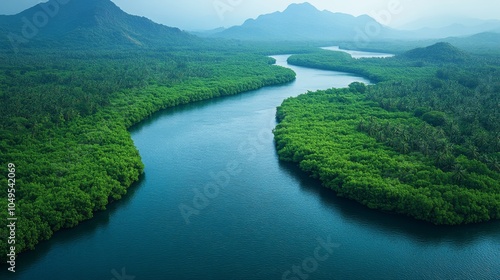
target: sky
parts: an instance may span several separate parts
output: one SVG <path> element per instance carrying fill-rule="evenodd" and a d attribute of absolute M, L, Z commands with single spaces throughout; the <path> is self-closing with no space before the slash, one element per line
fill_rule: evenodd
<path fill-rule="evenodd" d="M 301 3 L 307 1 L 281 0 L 144 0 L 139 1 L 123 0 L 111 0 L 127 13 L 148 17 L 156 22 L 186 30 L 203 30 L 240 25 L 248 18 L 255 18 L 260 15 L 284 10 L 289 5 L 293 3 Z M 320 10 L 326 10 L 351 14 L 357 16 L 363 14 L 367 14 L 373 17 L 383 24 L 393 27 L 400 27 L 419 19 L 425 18 L 429 19 L 435 17 L 441 16 L 448 19 L 465 17 L 483 19 L 495 19 L 500 20 L 500 2 L 496 0 L 399 0 L 367 0 L 363 1 L 357 0 L 308 0 L 312 4 Z M 36 0 L 1 0 L 0 9 L 0 14 L 15 14 L 44 1 Z"/>

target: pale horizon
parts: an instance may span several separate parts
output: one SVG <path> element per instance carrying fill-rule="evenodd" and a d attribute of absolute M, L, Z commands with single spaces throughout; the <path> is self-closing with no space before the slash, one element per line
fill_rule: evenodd
<path fill-rule="evenodd" d="M 126 12 L 135 15 L 144 16 L 158 23 L 186 30 L 207 30 L 222 27 L 226 28 L 244 23 L 247 19 L 256 18 L 261 15 L 285 10 L 290 4 L 309 2 L 320 10 L 350 14 L 356 16 L 368 14 L 383 24 L 392 27 L 399 28 L 417 20 L 442 17 L 445 26 L 451 19 L 463 19 L 500 20 L 500 16 L 497 12 L 500 7 L 500 3 L 490 0 L 466 1 L 457 2 L 449 0 L 438 1 L 425 0 L 421 1 L 405 0 L 377 0 L 362 4 L 352 2 L 315 0 L 305 1 L 282 0 L 271 2 L 263 0 L 248 1 L 242 0 L 186 0 L 182 2 L 166 2 L 159 0 L 147 0 L 140 3 L 124 0 L 112 0 L 116 5 Z M 7 15 L 16 14 L 39 3 L 46 2 L 38 0 L 26 0 L 21 2 L 17 0 L 5 0 L 0 9 L 0 14 Z"/>

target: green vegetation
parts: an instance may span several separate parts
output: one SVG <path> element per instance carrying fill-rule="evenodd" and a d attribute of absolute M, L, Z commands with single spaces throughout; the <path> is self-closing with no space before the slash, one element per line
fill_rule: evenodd
<path fill-rule="evenodd" d="M 277 149 L 281 160 L 299 163 L 301 169 L 322 181 L 325 186 L 336 191 L 338 195 L 355 200 L 371 208 L 398 213 L 434 223 L 454 225 L 500 219 L 500 63 L 465 56 L 457 57 L 461 52 L 442 52 L 443 49 L 454 50 L 450 45 L 441 44 L 422 50 L 412 51 L 391 59 L 368 59 L 354 60 L 340 53 L 319 52 L 291 57 L 289 61 L 296 64 L 327 69 L 347 71 L 363 75 L 381 83 L 371 86 L 354 83 L 347 89 L 334 89 L 308 93 L 295 98 L 288 99 L 278 108 L 277 117 L 280 122 L 275 131 Z"/>
<path fill-rule="evenodd" d="M 342 42 L 338 43 L 343 49 L 369 51 L 376 52 L 385 52 L 398 54 L 418 48 L 429 46 L 441 42 L 449 43 L 456 47 L 469 53 L 482 55 L 497 59 L 500 55 L 500 50 L 498 47 L 500 44 L 500 33 L 496 32 L 485 32 L 466 37 L 450 37 L 439 39 L 418 40 L 414 38 L 409 38 L 410 41 L 402 40 L 386 40 L 370 42 L 368 45 L 361 47 L 358 42 Z"/>
<path fill-rule="evenodd" d="M 403 54 L 402 53 L 402 57 L 407 58 L 411 60 L 419 60 L 427 62 L 435 62 L 439 63 L 443 62 L 452 63 L 459 63 L 464 62 L 470 59 L 470 56 L 466 53 L 456 48 L 448 43 L 441 42 L 431 46 L 423 48 L 419 48 L 408 51 Z"/>
<path fill-rule="evenodd" d="M 261 55 L 214 51 L 172 51 L 134 50 L 124 51 L 63 52 L 33 51 L 20 54 L 0 53 L 0 135 L 0 162 L 4 166 L 0 182 L 6 189 L 7 185 L 7 163 L 11 162 L 16 165 L 16 249 L 17 253 L 33 248 L 39 241 L 49 239 L 54 232 L 62 228 L 72 227 L 93 216 L 93 212 L 104 209 L 109 202 L 120 199 L 143 172 L 143 164 L 127 130 L 131 126 L 163 108 L 216 97 L 235 94 L 271 85 L 292 81 L 296 74 L 288 69 L 272 65 L 275 60 Z M 4 260 L 7 253 L 7 242 L 0 242 L 0 252 Z M 8 236 L 7 227 L 1 227 L 0 236 Z M 1 199 L 0 208 L 7 209 L 7 199 Z M 0 211 L 0 219 L 6 221 L 6 211 Z"/>
<path fill-rule="evenodd" d="M 378 82 L 390 80 L 398 80 L 406 78 L 427 77 L 437 70 L 436 65 L 427 63 L 420 61 L 407 60 L 388 58 L 353 59 L 349 54 L 342 52 L 338 52 L 326 50 L 318 50 L 310 53 L 290 56 L 287 62 L 293 65 L 315 68 L 319 69 L 336 71 L 347 72 L 363 76 L 374 82 Z"/>

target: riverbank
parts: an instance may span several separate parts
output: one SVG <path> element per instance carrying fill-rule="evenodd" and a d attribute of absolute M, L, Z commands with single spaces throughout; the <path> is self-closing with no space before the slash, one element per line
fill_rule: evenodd
<path fill-rule="evenodd" d="M 319 239 L 333 245 L 332 252 L 320 250 L 321 257 L 329 253 L 328 260 L 318 262 L 318 269 L 309 276 L 319 279 L 394 279 L 461 279 L 473 274 L 482 279 L 495 279 L 500 265 L 495 246 L 499 232 L 498 222 L 458 227 L 440 227 L 399 216 L 374 211 L 355 202 L 339 197 L 293 165 L 279 161 L 271 131 L 276 125 L 276 109 L 286 98 L 321 89 L 344 88 L 353 82 L 370 83 L 366 79 L 343 73 L 287 65 L 287 56 L 275 56 L 278 65 L 291 68 L 297 75 L 297 79 L 284 85 L 268 87 L 242 94 L 192 103 L 163 110 L 130 129 L 130 133 L 145 165 L 144 177 L 125 197 L 96 214 L 94 218 L 73 229 L 59 232 L 48 241 L 37 246 L 37 250 L 23 254 L 16 275 L 19 280 L 38 278 L 45 279 L 105 279 L 115 277 L 113 271 L 145 279 L 244 279 L 248 278 L 279 279 L 295 265 L 301 265 L 304 260 L 313 255 Z M 194 208 L 196 214 L 190 215 L 188 225 L 179 209 L 183 204 Z"/>
<path fill-rule="evenodd" d="M 341 52 L 322 51 L 292 56 L 287 60 L 292 64 L 322 69 L 331 69 L 360 74 L 380 83 L 369 87 L 359 84 L 353 84 L 347 89 L 336 89 L 314 92 L 286 100 L 278 110 L 278 117 L 281 122 L 275 131 L 278 152 L 282 160 L 295 163 L 340 195 L 354 200 L 372 209 L 401 214 L 438 225 L 460 225 L 500 219 L 500 171 L 497 152 L 500 146 L 495 137 L 500 129 L 497 124 L 499 117 L 497 110 L 490 106 L 490 100 L 497 99 L 497 91 L 488 87 L 496 77 L 488 71 L 499 67 L 493 62 L 486 67 L 482 59 L 474 59 L 449 44 L 441 43 L 422 49 L 417 49 L 393 58 L 356 60 Z M 472 110 L 482 113 L 470 116 L 465 112 Z"/>
<path fill-rule="evenodd" d="M 82 221 L 91 219 L 96 211 L 105 209 L 109 202 L 121 199 L 127 192 L 128 187 L 137 181 L 144 168 L 139 154 L 127 129 L 161 109 L 222 96 L 234 95 L 267 86 L 290 82 L 296 78 L 293 71 L 271 65 L 272 59 L 257 55 L 245 55 L 183 54 L 175 54 L 160 59 L 148 53 L 140 53 L 145 61 L 139 62 L 134 54 L 113 54 L 113 59 L 106 54 L 92 54 L 94 61 L 88 62 L 83 55 L 82 60 L 75 54 L 54 58 L 52 64 L 43 62 L 51 59 L 49 54 L 39 54 L 39 61 L 34 64 L 37 68 L 23 74 L 13 71 L 10 88 L 5 88 L 9 104 L 24 102 L 25 106 L 20 106 L 1 116 L 5 119 L 12 118 L 14 122 L 5 120 L 3 129 L 5 137 L 0 144 L 6 161 L 13 163 L 19 168 L 17 174 L 19 199 L 19 225 L 16 232 L 16 254 L 33 248 L 41 241 L 49 239 L 58 230 L 77 226 Z M 4 67 L 26 69 L 21 56 L 15 60 L 7 59 Z M 33 79 L 46 79 L 45 83 L 36 86 L 38 99 L 23 95 L 33 91 Z M 0 248 L 4 260 L 8 252 L 8 244 L 2 241 Z M 7 228 L 1 228 L 0 234 L 8 236 Z M 190 57 L 205 61 L 205 65 L 196 61 L 190 61 Z M 33 64 L 33 59 L 26 56 L 26 63 Z M 64 70 L 53 70 L 62 65 L 66 65 Z M 52 111 L 61 112 L 51 117 Z M 30 97 L 31 103 L 22 100 Z M 5 218 L 6 213 L 2 212 L 0 216 Z"/>

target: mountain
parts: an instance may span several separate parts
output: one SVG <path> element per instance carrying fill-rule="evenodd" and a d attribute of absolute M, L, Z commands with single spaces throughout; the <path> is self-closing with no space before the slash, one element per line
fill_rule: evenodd
<path fill-rule="evenodd" d="M 500 54 L 500 50 L 498 46 L 500 46 L 500 33 L 492 32 L 486 32 L 464 37 L 452 37 L 443 39 L 443 40 L 452 44 L 462 49 L 472 52 L 477 53 L 496 54 Z"/>
<path fill-rule="evenodd" d="M 419 48 L 408 51 L 402 54 L 401 56 L 410 59 L 427 61 L 440 62 L 462 62 L 471 57 L 466 53 L 450 44 L 446 42 L 440 42 L 431 46 L 423 48 Z"/>
<path fill-rule="evenodd" d="M 0 16 L 0 31 L 8 36 L 0 36 L 0 46 L 10 46 L 15 48 L 39 46 L 48 46 L 99 47 L 120 46 L 131 47 L 166 46 L 176 44 L 182 44 L 194 40 L 194 36 L 188 34 L 178 29 L 155 23 L 145 17 L 133 16 L 126 13 L 109 0 L 73 0 L 69 1 L 52 0 L 39 4 L 16 15 L 6 16 Z"/>
<path fill-rule="evenodd" d="M 440 39 L 450 37 L 461 37 L 474 35 L 479 33 L 490 32 L 500 32 L 500 20 L 486 20 L 463 17 L 451 16 L 443 16 L 439 17 L 426 17 L 404 25 L 397 29 L 404 30 L 414 38 L 412 39 Z"/>
<path fill-rule="evenodd" d="M 246 40 L 287 41 L 338 41 L 369 40 L 367 33 L 378 39 L 390 36 L 392 30 L 379 24 L 372 18 L 366 15 L 355 17 L 351 15 L 326 11 L 320 11 L 307 2 L 300 4 L 291 4 L 284 12 L 277 12 L 260 16 L 256 19 L 249 19 L 243 25 L 232 27 L 211 36 L 216 37 Z"/>
<path fill-rule="evenodd" d="M 398 29 L 407 30 L 416 30 L 424 28 L 431 28 L 435 29 L 442 28 L 455 24 L 459 24 L 466 27 L 470 27 L 479 26 L 485 24 L 498 24 L 500 21 L 498 20 L 488 20 L 468 17 L 451 15 L 448 16 L 444 15 L 439 16 L 433 16 L 423 17 L 413 21 L 405 24 L 398 27 Z"/>
<path fill-rule="evenodd" d="M 195 30 L 187 31 L 191 34 L 195 35 L 199 37 L 209 37 L 213 35 L 221 32 L 225 30 L 226 29 L 222 27 L 218 27 L 220 28 L 217 28 L 209 30 Z"/>
<path fill-rule="evenodd" d="M 486 22 L 482 24 L 473 26 L 468 26 L 458 23 L 450 25 L 445 27 L 439 28 L 424 28 L 410 32 L 414 37 L 416 39 L 437 39 L 449 37 L 459 37 L 475 35 L 475 34 L 487 32 L 500 32 L 500 22 L 492 21 L 490 22 Z"/>

